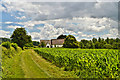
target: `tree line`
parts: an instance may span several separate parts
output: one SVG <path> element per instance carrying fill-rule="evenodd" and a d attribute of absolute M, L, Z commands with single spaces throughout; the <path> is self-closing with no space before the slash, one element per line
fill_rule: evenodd
<path fill-rule="evenodd" d="M 98 38 L 94 38 L 91 40 L 86 40 L 84 39 L 79 42 L 78 42 L 74 36 L 73 35 L 69 35 L 65 37 L 64 35 L 65 42 L 64 40 L 63 47 L 66 48 L 74 48 L 89 49 L 120 49 L 120 39 L 119 38 L 113 39 L 114 38 L 109 38 L 107 37 L 106 39 L 98 37 L 100 38 L 96 39 Z M 60 36 L 61 36 L 63 40 L 63 35 L 60 35 L 59 38 L 60 40 Z"/>
<path fill-rule="evenodd" d="M 84 39 L 80 41 L 77 41 L 75 37 L 72 35 L 61 35 L 56 38 L 58 39 L 65 39 L 63 45 L 64 48 L 74 48 L 89 49 L 120 49 L 120 39 L 118 38 L 114 39 L 112 38 L 108 38 L 107 36 L 107 39 L 101 38 L 99 36 L 98 40 L 97 38 L 93 38 L 92 40 L 86 40 Z M 1 39 L 0 41 L 0 45 L 2 41 L 3 42 L 4 42 L 8 41 L 12 43 L 17 43 L 17 45 L 23 49 L 23 47 L 32 47 L 37 46 L 41 47 L 40 46 L 44 47 L 45 45 L 45 43 L 40 44 L 40 43 L 36 41 L 32 41 L 32 39 L 30 35 L 27 35 L 27 33 L 25 29 L 26 28 L 16 28 L 10 38 L 12 39 L 4 38 L 0 38 Z"/>
<path fill-rule="evenodd" d="M 82 40 L 79 42 L 80 46 L 80 48 L 84 48 L 93 49 L 119 49 L 120 45 L 120 39 L 118 38 L 115 39 L 111 38 L 106 37 L 108 38 L 106 39 L 104 39 L 99 37 L 98 39 L 94 38 L 91 40 L 90 41 L 86 40 Z"/>

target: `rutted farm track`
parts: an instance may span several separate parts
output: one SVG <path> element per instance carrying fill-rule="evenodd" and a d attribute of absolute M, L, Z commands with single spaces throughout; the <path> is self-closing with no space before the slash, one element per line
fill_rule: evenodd
<path fill-rule="evenodd" d="M 39 63 L 36 63 L 33 59 L 31 55 L 31 51 L 27 51 L 29 50 L 25 51 L 22 53 L 21 62 L 22 60 L 22 68 L 24 72 L 25 76 L 25 78 L 45 78 L 49 77 L 48 74 L 47 74 L 38 66 L 41 66 L 37 64 Z M 27 52 L 27 53 L 26 54 L 26 52 Z"/>
<path fill-rule="evenodd" d="M 34 50 L 30 49 L 32 50 L 26 50 L 22 52 L 21 57 L 21 65 L 23 66 L 21 66 L 23 70 L 24 74 L 24 78 L 51 78 L 49 77 L 53 78 L 52 77 L 56 78 L 71 77 L 78 77 L 71 72 L 68 72 L 64 71 L 61 69 L 57 67 L 51 63 L 47 61 L 40 56 L 36 53 L 35 54 Z"/>

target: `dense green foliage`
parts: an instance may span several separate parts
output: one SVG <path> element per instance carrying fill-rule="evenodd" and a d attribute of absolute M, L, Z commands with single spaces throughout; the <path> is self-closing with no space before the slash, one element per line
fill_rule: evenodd
<path fill-rule="evenodd" d="M 32 42 L 30 43 L 26 43 L 23 49 L 32 49 L 34 46 Z"/>
<path fill-rule="evenodd" d="M 15 55 L 21 51 L 21 48 L 16 45 L 18 44 L 14 43 L 4 42 L 2 44 L 2 60 L 4 60 L 6 58 L 11 58 Z M 3 44 L 7 44 L 7 47 L 3 45 Z M 8 49 L 8 45 L 9 43 L 9 47 Z"/>
<path fill-rule="evenodd" d="M 35 46 L 39 46 L 37 45 L 41 44 L 37 41 L 33 41 L 33 45 Z"/>
<path fill-rule="evenodd" d="M 20 56 L 22 49 L 19 47 L 18 47 L 16 43 L 9 43 L 9 48 L 5 46 L 2 45 L 2 52 L 0 52 L 0 54 L 2 57 L 2 67 L 1 65 L 2 69 L 2 77 L 5 78 L 12 78 L 10 77 L 14 78 L 17 78 L 25 76 L 24 75 L 22 69 L 20 65 L 20 60 L 21 56 Z M 1 44 L 6 44 L 9 42 L 4 42 Z"/>
<path fill-rule="evenodd" d="M 20 46 L 23 50 L 23 46 L 24 47 L 26 43 L 28 43 L 32 42 L 31 37 L 30 35 L 27 35 L 27 33 L 25 29 L 26 28 L 16 28 L 11 37 L 11 41 L 18 44 L 18 46 Z"/>
<path fill-rule="evenodd" d="M 0 38 L 0 45 L 2 42 L 6 42 L 9 41 L 10 43 L 10 39 L 8 38 Z"/>
<path fill-rule="evenodd" d="M 3 41 L 2 46 L 8 49 L 10 48 L 10 45 L 11 43 L 7 41 L 8 42 L 4 42 Z"/>
<path fill-rule="evenodd" d="M 94 38 L 93 39 L 89 41 L 90 40 L 81 40 L 79 43 L 79 47 L 83 49 L 95 49 L 93 48 L 98 49 L 120 49 L 120 39 L 119 38 L 113 39 L 111 38 L 110 40 L 107 36 L 107 39 L 104 39 L 99 37 L 98 39 Z"/>
<path fill-rule="evenodd" d="M 50 48 L 52 49 L 46 48 L 38 48 L 34 49 L 36 52 L 44 58 L 50 61 L 60 67 L 64 67 L 64 70 L 69 71 L 74 71 L 76 75 L 77 75 L 81 78 L 116 78 L 120 77 L 120 76 L 118 68 L 120 68 L 119 59 L 120 53 L 119 55 L 119 50 L 105 49 L 73 49 L 57 48 Z"/>
<path fill-rule="evenodd" d="M 33 47 L 33 43 L 27 43 L 26 42 L 25 47 Z"/>
<path fill-rule="evenodd" d="M 74 48 L 89 49 L 120 49 L 120 39 L 118 38 L 114 39 L 112 38 L 108 38 L 108 37 L 105 39 L 99 37 L 98 39 L 94 38 L 91 40 L 86 40 L 84 39 L 79 42 L 78 42 L 74 36 L 72 35 L 68 35 L 68 37 L 67 35 L 63 44 L 63 47 L 66 48 Z M 58 36 L 61 37 L 63 37 L 63 35 Z"/>
<path fill-rule="evenodd" d="M 45 42 L 40 42 L 42 43 L 38 46 L 41 47 L 45 47 L 46 46 Z"/>
<path fill-rule="evenodd" d="M 78 48 L 79 46 L 79 45 L 76 39 L 73 35 L 68 35 L 65 39 L 64 44 L 63 42 L 63 47 L 66 48 Z"/>
<path fill-rule="evenodd" d="M 64 39 L 68 36 L 61 34 L 63 35 L 58 36 L 57 39 Z"/>
<path fill-rule="evenodd" d="M 20 58 L 21 60 L 21 54 L 20 56 L 21 52 L 20 54 L 21 49 L 19 48 L 18 47 L 19 51 L 18 50 L 16 51 L 12 46 L 11 49 L 9 49 L 3 48 L 2 53 L 2 67 L 1 65 L 2 69 L 2 77 L 5 78 L 23 78 L 24 77 L 24 73 L 21 67 L 21 63 Z M 10 55 L 7 54 L 11 53 L 10 54 Z"/>
<path fill-rule="evenodd" d="M 14 49 L 15 48 L 16 51 L 18 46 L 16 43 L 11 43 L 11 45 Z"/>

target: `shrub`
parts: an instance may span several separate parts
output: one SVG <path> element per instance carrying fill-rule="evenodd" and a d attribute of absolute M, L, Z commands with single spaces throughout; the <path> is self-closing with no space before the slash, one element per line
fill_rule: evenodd
<path fill-rule="evenodd" d="M 41 44 L 39 44 L 38 47 L 41 47 Z"/>
<path fill-rule="evenodd" d="M 113 49 L 120 49 L 120 43 L 116 43 L 116 41 L 113 45 Z"/>
<path fill-rule="evenodd" d="M 34 48 L 38 48 L 38 46 L 34 46 Z"/>
<path fill-rule="evenodd" d="M 18 46 L 16 43 L 12 43 L 11 45 L 16 51 Z"/>
<path fill-rule="evenodd" d="M 10 48 L 10 42 L 6 41 L 8 42 L 4 42 L 3 41 L 2 46 L 8 49 Z"/>
<path fill-rule="evenodd" d="M 33 47 L 33 43 L 27 43 L 26 45 L 25 43 L 25 47 Z"/>
<path fill-rule="evenodd" d="M 46 46 L 45 42 L 41 42 L 41 47 L 45 47 Z"/>
<path fill-rule="evenodd" d="M 35 41 L 32 42 L 34 46 L 38 46 L 39 44 L 39 42 Z"/>
<path fill-rule="evenodd" d="M 112 45 L 108 44 L 106 44 L 105 43 L 104 48 L 108 49 L 112 49 Z"/>
<path fill-rule="evenodd" d="M 85 47 L 84 46 L 83 42 L 79 42 L 79 46 L 81 49 Z"/>
<path fill-rule="evenodd" d="M 12 45 L 16 44 L 14 43 L 12 44 L 11 42 L 11 46 L 9 49 L 5 48 L 7 47 L 2 47 L 2 52 L 1 51 L 0 53 L 2 53 L 2 60 L 4 59 L 5 60 L 7 58 L 12 58 L 15 54 L 20 53 L 22 49 L 21 48 L 17 46 L 17 50 L 13 47 L 12 46 Z"/>
<path fill-rule="evenodd" d="M 15 53 L 15 49 L 12 47 L 11 46 L 8 50 L 6 47 L 2 47 L 2 59 L 8 58 L 12 58 Z"/>

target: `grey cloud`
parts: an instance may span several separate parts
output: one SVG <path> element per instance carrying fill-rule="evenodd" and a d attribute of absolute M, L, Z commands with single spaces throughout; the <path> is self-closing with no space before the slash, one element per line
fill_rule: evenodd
<path fill-rule="evenodd" d="M 52 19 L 66 18 L 81 17 L 87 17 L 85 16 L 94 17 L 92 16 L 99 18 L 106 17 L 110 17 L 112 19 L 116 20 L 118 16 L 117 17 L 118 12 L 117 14 L 118 6 L 117 8 L 118 4 L 114 2 L 114 3 L 109 2 L 105 3 L 105 2 L 100 3 L 90 2 L 66 2 L 62 3 L 37 3 L 37 5 L 41 5 L 42 7 L 43 8 L 47 10 L 49 10 L 47 11 L 51 14 L 46 15 L 42 14 L 44 15 L 39 14 L 36 19 L 35 17 L 34 20 L 43 20 L 47 19 L 45 20 Z M 36 3 L 33 4 L 36 5 Z M 41 17 L 42 16 L 44 17 Z"/>
<path fill-rule="evenodd" d="M 70 19 L 74 17 L 98 17 L 96 18 L 108 17 L 112 19 L 117 20 L 118 18 L 118 3 L 116 2 L 96 2 L 98 3 L 94 2 L 34 2 L 30 3 L 31 2 L 27 3 L 12 3 L 6 4 L 8 3 L 3 3 L 6 7 L 8 11 L 14 11 L 16 10 L 21 12 L 25 12 L 25 13 L 27 17 L 32 19 L 34 21 L 39 20 L 37 21 L 42 20 L 50 20 L 55 19 L 66 18 Z"/>

